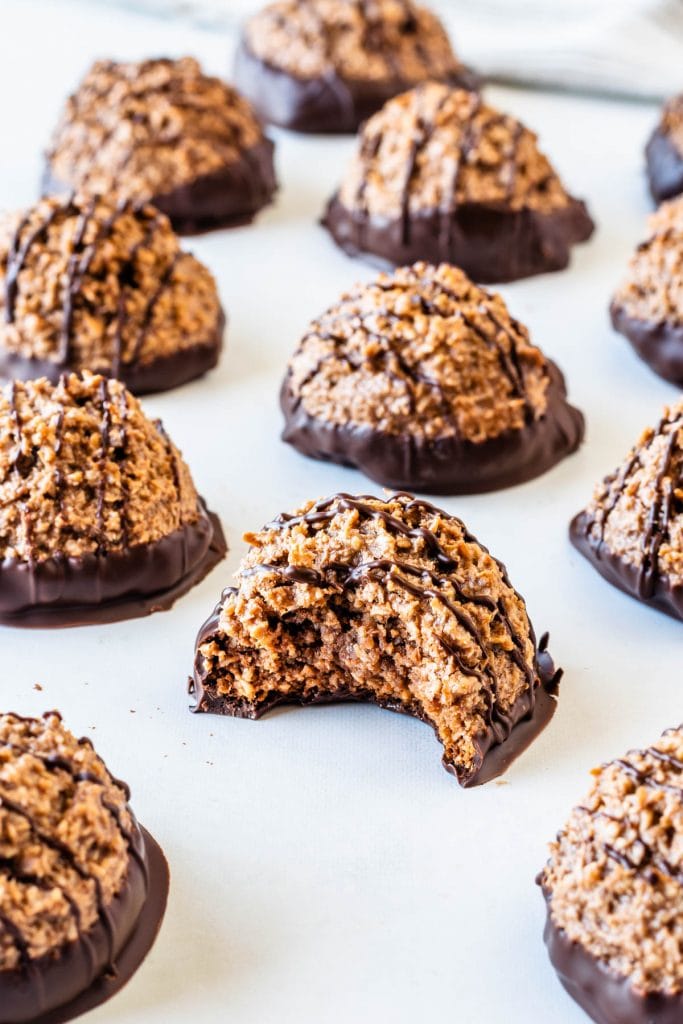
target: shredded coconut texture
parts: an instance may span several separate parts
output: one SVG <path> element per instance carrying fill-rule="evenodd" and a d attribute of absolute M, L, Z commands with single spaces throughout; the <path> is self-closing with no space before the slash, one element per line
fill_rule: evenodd
<path fill-rule="evenodd" d="M 646 429 L 619 468 L 598 484 L 587 510 L 591 520 L 589 534 L 596 544 L 602 540 L 609 550 L 628 563 L 640 569 L 648 551 L 647 537 L 653 508 L 660 507 L 660 520 L 664 515 L 664 509 L 669 511 L 662 525 L 663 536 L 658 548 L 657 571 L 660 576 L 667 577 L 674 585 L 683 583 L 683 399 L 666 410 L 658 427 Z"/>
<path fill-rule="evenodd" d="M 245 32 L 248 46 L 261 60 L 298 78 L 311 79 L 334 73 L 343 79 L 376 82 L 402 82 L 407 87 L 430 78 L 443 79 L 462 71 L 462 66 L 453 51 L 445 30 L 432 11 L 406 0 L 365 0 L 359 3 L 352 0 L 277 0 L 249 20 Z"/>
<path fill-rule="evenodd" d="M 137 827 L 127 807 L 125 790 L 114 780 L 88 740 L 77 740 L 63 725 L 58 714 L 52 712 L 40 719 L 24 719 L 12 714 L 0 715 L 0 919 L 10 922 L 26 943 L 28 955 L 34 959 L 55 952 L 92 927 L 99 917 L 97 884 L 104 907 L 111 902 L 124 883 L 131 859 L 122 829 L 132 833 Z M 0 971 L 16 969 L 21 963 L 20 950 L 10 928 L 0 926 Z M 55 847 L 57 843 L 70 852 L 68 856 Z M 53 761 L 64 762 L 64 767 L 50 767 Z"/>
<path fill-rule="evenodd" d="M 479 95 L 430 81 L 389 101 L 362 128 L 357 148 L 338 194 L 344 207 L 368 216 L 391 217 L 441 209 L 447 218 L 460 204 L 499 204 L 512 211 L 528 208 L 545 214 L 566 207 L 571 200 L 547 158 L 538 149 L 536 135 L 510 115 L 504 114 L 482 102 Z"/>
<path fill-rule="evenodd" d="M 45 198 L 31 208 L 6 218 L 0 226 L 0 345 L 15 355 L 113 375 L 126 366 L 141 366 L 212 341 L 223 316 L 215 282 L 209 270 L 190 254 L 183 252 L 166 216 L 150 206 L 82 196 L 65 200 Z"/>
<path fill-rule="evenodd" d="M 386 433 L 432 439 L 455 436 L 479 443 L 542 417 L 546 409 L 549 378 L 546 360 L 540 350 L 531 344 L 527 329 L 511 317 L 502 298 L 474 285 L 463 272 L 452 266 L 420 263 L 379 276 L 373 283 L 356 287 L 311 324 L 289 363 L 288 387 L 311 417 L 340 425 L 351 423 Z"/>
<path fill-rule="evenodd" d="M 118 551 L 135 545 L 152 543 L 199 518 L 201 508 L 189 471 L 177 449 L 164 433 L 160 423 L 147 419 L 139 403 L 120 382 L 87 373 L 64 376 L 54 386 L 46 380 L 8 384 L 0 392 L 0 558 L 39 562 L 52 556 L 78 557 L 97 551 Z"/>
<path fill-rule="evenodd" d="M 551 856 L 540 880 L 550 899 L 550 912 L 554 924 L 617 974 L 629 979 L 636 991 L 672 994 L 683 992 L 683 727 L 668 731 L 647 751 L 632 751 L 623 758 L 595 770 L 593 783 L 583 803 L 574 809 L 551 849 Z"/>
<path fill-rule="evenodd" d="M 205 75 L 196 61 L 188 57 L 177 60 L 149 60 L 139 63 L 96 62 L 66 104 L 47 155 L 52 177 L 75 190 L 101 195 L 114 194 L 144 202 L 234 163 L 263 139 L 262 129 L 248 102 L 236 90 L 219 79 Z"/>
<path fill-rule="evenodd" d="M 480 741 L 538 681 L 533 634 L 522 598 L 512 587 L 502 566 L 469 534 L 461 521 L 428 504 L 404 494 L 385 499 L 338 495 L 281 516 L 257 532 L 245 535 L 251 547 L 236 576 L 236 587 L 226 590 L 214 624 L 200 641 L 198 652 L 206 689 L 235 714 L 256 714 L 275 700 L 316 701 L 338 696 L 368 700 L 416 715 L 433 725 L 444 748 L 444 763 L 465 779 L 481 764 Z"/>

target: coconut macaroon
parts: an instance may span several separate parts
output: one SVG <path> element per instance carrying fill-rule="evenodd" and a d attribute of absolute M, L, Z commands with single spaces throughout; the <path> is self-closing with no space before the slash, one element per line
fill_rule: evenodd
<path fill-rule="evenodd" d="M 391 100 L 361 128 L 356 150 L 339 189 L 329 202 L 323 222 L 339 246 L 351 255 L 361 255 L 398 265 L 420 260 L 455 263 L 477 282 L 508 281 L 538 273 L 567 267 L 571 245 L 589 238 L 594 228 L 584 203 L 570 196 L 546 157 L 538 149 L 536 135 L 514 118 L 489 106 L 476 94 L 437 83 L 426 83 Z"/>
<path fill-rule="evenodd" d="M 184 235 L 247 222 L 272 199 L 276 188 L 272 145 L 249 104 L 236 90 L 219 79 L 205 75 L 196 61 L 188 57 L 177 60 L 159 59 L 134 63 L 96 62 L 67 101 L 49 147 L 43 189 L 47 193 L 64 191 L 116 196 L 154 204 L 169 216 L 176 231 Z"/>
<path fill-rule="evenodd" d="M 544 727 L 554 711 L 555 701 L 550 695 L 559 679 L 542 640 L 538 648 L 522 597 L 512 588 L 504 569 L 456 518 L 405 493 L 384 499 L 339 494 L 277 517 L 260 531 L 245 536 L 250 548 L 236 575 L 236 586 L 225 590 L 219 605 L 198 634 L 193 689 L 196 710 L 254 719 L 280 703 L 310 704 L 343 700 L 368 701 L 431 723 L 443 748 L 443 764 L 465 786 L 483 782 L 504 770 Z"/>
<path fill-rule="evenodd" d="M 652 133 L 646 147 L 647 174 L 652 195 L 657 202 L 674 197 L 683 192 L 683 94 L 673 97 L 664 105 L 658 123 Z"/>
<path fill-rule="evenodd" d="M 0 226 L 0 375 L 8 379 L 33 379 L 46 375 L 54 384 L 65 370 L 89 370 L 122 379 L 136 394 L 169 389 L 199 376 L 216 365 L 221 349 L 225 318 L 212 274 L 203 264 L 181 249 L 167 217 L 152 206 L 109 198 L 79 197 L 43 199 L 29 209 L 5 218 Z"/>
<path fill-rule="evenodd" d="M 515 484 L 539 475 L 577 448 L 583 436 L 583 416 L 568 403 L 560 370 L 531 343 L 527 329 L 510 315 L 502 298 L 478 288 L 457 267 L 419 264 L 380 276 L 369 285 L 360 285 L 312 322 L 290 360 L 280 396 L 285 416 L 284 439 L 306 455 L 355 466 L 383 485 L 442 494 L 481 492 Z"/>
<path fill-rule="evenodd" d="M 622 464 L 598 485 L 588 506 L 571 521 L 570 534 L 573 543 L 608 581 L 638 599 L 675 617 L 683 618 L 683 400 L 666 409 L 657 427 L 645 430 Z"/>
<path fill-rule="evenodd" d="M 548 916 L 545 937 L 552 962 L 564 986 L 598 1024 L 675 1024 L 683 1018 L 683 727 L 667 731 L 648 749 L 634 751 L 593 771 L 594 781 L 585 799 L 574 809 L 551 849 L 551 857 L 539 878 L 547 903 Z"/>
<path fill-rule="evenodd" d="M 38 719 L 0 713 L 0 1004 L 3 1024 L 46 1020 L 46 1015 L 60 1007 L 60 1021 L 80 1014 L 108 998 L 124 985 L 148 953 L 163 918 L 168 887 L 168 869 L 161 851 L 150 835 L 140 827 L 128 805 L 128 786 L 113 778 L 88 739 L 77 740 L 65 727 L 56 711 Z"/>
<path fill-rule="evenodd" d="M 627 272 L 612 301 L 610 309 L 613 326 L 628 339 L 636 352 L 658 375 L 683 388 L 683 197 L 663 203 L 648 221 L 650 234 L 647 240 L 640 244 L 631 258 Z"/>
<path fill-rule="evenodd" d="M 443 25 L 429 9 L 407 0 L 276 0 L 251 17 L 245 25 L 236 58 L 235 75 L 237 83 L 265 120 L 302 132 L 353 132 L 388 99 L 425 80 L 435 80 L 475 90 L 479 80 L 456 58 Z"/>
<path fill-rule="evenodd" d="M 148 420 L 138 402 L 120 382 L 86 373 L 64 376 L 55 386 L 45 379 L 8 384 L 0 392 L 0 621 L 11 624 L 59 625 L 116 620 L 165 608 L 203 577 L 226 553 L 220 525 L 198 496 L 187 466 L 159 422 Z"/>

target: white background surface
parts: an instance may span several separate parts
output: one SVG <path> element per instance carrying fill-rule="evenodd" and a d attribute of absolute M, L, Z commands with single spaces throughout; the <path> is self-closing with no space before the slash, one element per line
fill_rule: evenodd
<path fill-rule="evenodd" d="M 208 378 L 145 403 L 183 450 L 200 490 L 221 516 L 231 544 L 230 559 L 168 613 L 126 623 L 66 631 L 0 630 L 0 707 L 27 713 L 57 706 L 74 732 L 91 735 L 113 772 L 130 780 L 136 814 L 163 843 L 173 871 L 168 915 L 154 952 L 127 989 L 87 1020 L 125 1024 L 348 1024 L 354 1022 L 452 1021 L 461 1024 L 576 1024 L 585 1019 L 557 983 L 540 940 L 545 910 L 533 878 L 546 857 L 546 844 L 586 788 L 592 765 L 650 740 L 682 718 L 681 626 L 610 588 L 569 546 L 566 522 L 677 391 L 651 374 L 607 323 L 606 304 L 649 210 L 640 155 L 655 108 L 497 89 L 489 97 L 533 125 L 572 190 L 588 199 L 599 228 L 593 242 L 576 250 L 571 270 L 502 288 L 513 313 L 530 326 L 533 339 L 567 372 L 571 398 L 587 413 L 587 442 L 581 452 L 533 483 L 493 495 L 443 500 L 507 564 L 514 584 L 525 596 L 538 633 L 550 629 L 552 653 L 566 671 L 558 712 L 547 730 L 500 784 L 463 792 L 440 765 L 440 750 L 430 729 L 411 719 L 360 706 L 279 711 L 259 723 L 190 715 L 184 686 L 192 665 L 194 636 L 244 552 L 241 534 L 306 499 L 339 490 L 378 490 L 358 473 L 305 460 L 279 441 L 278 387 L 288 354 L 310 318 L 371 270 L 339 253 L 315 221 L 341 173 L 352 142 L 277 135 L 277 164 L 283 186 L 276 204 L 254 226 L 190 240 L 187 244 L 215 273 L 230 320 L 225 358 Z M 0 207 L 22 206 L 35 197 L 42 151 L 64 96 L 95 56 L 131 57 L 194 52 L 216 73 L 228 67 L 228 40 L 124 12 L 48 1 L 0 0 Z"/>

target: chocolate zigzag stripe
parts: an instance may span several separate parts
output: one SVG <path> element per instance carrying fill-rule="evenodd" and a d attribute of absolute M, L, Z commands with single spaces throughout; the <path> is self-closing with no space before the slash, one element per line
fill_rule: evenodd
<path fill-rule="evenodd" d="M 159 283 L 143 312 L 140 327 L 131 352 L 124 362 L 122 353 L 124 332 L 130 320 L 126 311 L 126 288 L 134 272 L 138 256 L 151 242 L 154 232 L 161 222 L 162 214 L 150 208 L 149 216 L 145 214 L 144 206 L 124 199 L 119 201 L 114 211 L 100 225 L 92 240 L 84 246 L 84 239 L 95 214 L 98 200 L 94 197 L 80 213 L 70 248 L 63 289 L 62 316 L 58 355 L 54 365 L 57 370 L 66 370 L 71 364 L 74 318 L 92 262 L 100 246 L 106 241 L 121 216 L 128 213 L 141 217 L 146 215 L 148 222 L 144 234 L 132 247 L 123 261 L 118 273 L 120 291 L 116 310 L 113 343 L 112 372 L 115 377 L 134 366 L 137 362 L 151 327 L 155 311 L 165 291 L 171 286 L 174 272 L 180 261 L 188 255 L 181 251 L 175 253 L 160 277 Z M 69 216 L 77 213 L 71 197 L 60 207 L 54 208 L 21 243 L 22 234 L 30 220 L 30 214 L 21 222 L 14 235 L 8 251 L 5 288 L 5 313 L 7 322 L 13 322 L 18 286 L 18 276 L 25 263 L 29 250 L 43 237 L 59 215 Z"/>
<path fill-rule="evenodd" d="M 100 880 L 79 862 L 74 851 L 66 843 L 42 831 L 31 813 L 3 792 L 3 783 L 0 777 L 0 807 L 4 806 L 9 812 L 24 819 L 38 841 L 58 855 L 80 878 L 93 883 L 97 906 L 97 917 L 104 925 L 108 941 L 108 963 L 113 963 L 116 939 L 115 928 L 104 899 Z M 78 770 L 72 762 L 59 755 L 43 755 L 36 751 L 12 743 L 0 742 L 0 748 L 9 749 L 21 756 L 28 756 L 38 760 L 49 772 L 63 772 L 70 776 L 75 786 L 83 782 L 103 787 L 112 784 L 123 790 L 127 802 L 130 794 L 128 786 L 110 776 L 101 759 L 97 757 L 105 773 L 105 778 L 101 778 L 91 772 Z M 149 890 L 149 873 L 140 831 L 128 829 L 123 823 L 119 809 L 101 796 L 101 805 L 111 816 L 141 874 L 145 897 Z M 63 886 L 48 878 L 37 879 L 33 876 L 23 876 L 9 860 L 0 866 L 11 878 L 22 883 L 49 889 L 57 888 L 74 915 L 78 930 L 78 940 L 87 948 L 92 963 L 92 951 L 88 949 L 87 933 L 82 929 L 80 914 L 76 905 Z M 23 967 L 27 969 L 31 960 L 28 942 L 21 930 L 5 916 L 0 916 L 0 923 L 13 938 Z M 38 720 L 16 716 L 18 721 L 30 722 Z M 90 741 L 82 740 L 86 743 L 92 748 Z"/>
<path fill-rule="evenodd" d="M 112 393 L 109 378 L 101 379 L 97 392 L 99 448 L 92 458 L 97 474 L 94 486 L 95 521 L 90 535 L 95 545 L 94 550 L 80 557 L 68 557 L 59 548 L 45 558 L 39 557 L 34 542 L 33 517 L 25 493 L 19 492 L 17 502 L 25 543 L 25 558 L 8 559 L 0 569 L 0 621 L 16 625 L 66 625 L 96 621 L 113 621 L 170 607 L 174 601 L 209 572 L 224 556 L 227 549 L 220 524 L 198 497 L 198 520 L 183 524 L 181 507 L 181 480 L 176 452 L 158 420 L 155 424 L 166 451 L 168 467 L 178 504 L 177 523 L 157 542 L 130 545 L 129 504 L 129 478 L 124 465 L 129 456 L 127 422 L 129 415 L 128 397 L 122 388 L 118 395 L 118 421 L 114 426 Z M 65 412 L 62 407 L 56 415 L 52 494 L 55 507 L 54 530 L 64 530 L 64 444 Z M 21 451 L 24 442 L 17 381 L 9 389 L 10 418 L 18 451 L 10 470 L 25 478 L 33 466 L 33 457 Z M 110 509 L 119 512 L 118 534 L 107 544 L 107 534 L 113 531 L 107 517 Z M 120 467 L 116 483 L 108 476 L 107 465 L 111 460 Z M 61 377 L 61 387 L 66 387 L 66 377 Z M 129 579 L 131 591 L 124 589 Z"/>
<path fill-rule="evenodd" d="M 15 308 L 18 289 L 18 278 L 31 248 L 39 241 L 44 239 L 51 225 L 59 213 L 66 213 L 73 210 L 73 200 L 70 195 L 61 206 L 52 206 L 46 215 L 34 226 L 32 230 L 25 234 L 25 229 L 31 224 L 32 210 L 25 215 L 16 228 L 9 245 L 6 265 L 5 286 L 5 321 L 10 324 L 14 322 Z"/>
<path fill-rule="evenodd" d="M 389 532 L 420 542 L 441 571 L 433 573 L 404 561 L 390 560 L 374 560 L 354 566 L 333 563 L 319 570 L 301 569 L 295 566 L 274 566 L 263 564 L 246 570 L 245 576 L 261 571 L 273 571 L 294 582 L 302 582 L 319 586 L 349 587 L 372 575 L 391 581 L 421 600 L 439 600 L 477 644 L 484 662 L 484 669 L 476 669 L 466 663 L 451 641 L 439 635 L 439 640 L 450 655 L 454 655 L 461 670 L 480 679 L 487 694 L 488 706 L 488 725 L 509 723 L 499 707 L 497 684 L 484 637 L 474 621 L 459 605 L 468 603 L 485 607 L 496 615 L 505 627 L 514 647 L 507 654 L 527 678 L 532 708 L 536 681 L 535 672 L 524 656 L 523 638 L 512 626 L 502 599 L 498 602 L 484 596 L 466 594 L 453 574 L 457 564 L 441 546 L 433 532 L 423 527 L 410 527 L 382 509 L 368 503 L 369 496 L 357 498 L 343 492 L 315 504 L 310 511 L 300 516 L 280 515 L 266 527 L 282 529 L 302 524 L 315 526 L 328 523 L 341 512 L 353 509 L 364 518 L 381 520 Z M 419 501 L 411 498 L 405 507 L 428 512 L 437 510 L 427 502 Z M 456 522 L 462 527 L 466 539 L 473 540 L 458 518 L 440 513 L 443 517 Z M 439 589 L 448 584 L 455 594 L 455 602 Z M 326 571 L 331 572 L 332 580 L 328 581 Z"/>
<path fill-rule="evenodd" d="M 187 119 L 183 126 L 182 133 L 172 136 L 168 135 L 158 141 L 170 147 L 181 140 L 210 138 L 218 147 L 241 148 L 239 126 L 229 119 L 227 109 L 217 107 L 200 94 L 190 97 L 184 94 L 182 80 L 171 79 L 161 85 L 150 85 L 126 97 L 144 105 L 151 97 L 164 97 L 171 107 L 194 112 L 199 116 Z M 102 103 L 108 98 L 109 90 L 98 90 L 89 85 L 87 91 L 81 89 L 69 98 L 75 103 L 75 120 L 90 109 L 101 110 Z M 208 134 L 200 125 L 200 116 L 209 112 L 213 118 L 220 116 L 223 132 L 213 130 Z M 98 147 L 102 150 L 119 129 L 121 122 L 119 117 L 115 117 L 111 126 Z M 141 75 L 160 63 L 171 67 L 174 62 L 169 59 L 143 61 L 140 66 Z M 132 150 L 113 168 L 117 173 L 124 170 L 133 151 Z M 56 149 L 52 148 L 47 155 L 48 164 L 54 159 Z M 83 185 L 91 178 L 92 168 L 87 170 L 83 179 Z M 107 70 L 113 72 L 115 65 L 111 60 L 107 65 Z M 234 91 L 225 86 L 228 96 Z"/>
<path fill-rule="evenodd" d="M 458 317 L 473 334 L 487 347 L 493 346 L 497 351 L 501 367 L 510 382 L 513 393 L 524 401 L 525 417 L 528 423 L 533 414 L 520 362 L 515 333 L 495 316 L 487 301 L 479 304 L 479 310 L 485 314 L 494 329 L 489 335 L 459 308 L 444 313 L 434 302 L 420 295 L 420 308 L 426 315 Z M 440 382 L 421 373 L 403 358 L 401 352 L 401 339 L 378 333 L 369 326 L 369 320 L 385 319 L 393 326 L 402 322 L 402 318 L 387 307 L 353 314 L 368 337 L 382 346 L 384 357 L 384 371 L 392 378 L 407 384 L 409 401 L 413 410 L 415 402 L 415 383 L 423 383 L 438 392 L 446 416 L 457 435 L 458 428 L 449 390 L 445 389 Z M 325 314 L 303 338 L 299 348 L 312 338 L 333 342 L 334 350 L 319 360 L 299 385 L 296 406 L 301 402 L 303 389 L 317 374 L 327 361 L 341 358 L 354 370 L 359 369 L 361 364 L 355 365 L 345 347 L 349 339 L 336 331 L 327 329 L 325 325 L 329 320 L 334 324 L 344 322 L 343 310 L 334 309 Z M 441 282 L 435 281 L 439 294 L 459 306 L 463 299 Z M 384 283 L 378 280 L 373 287 L 385 292 L 407 289 L 398 282 Z M 509 342 L 509 353 L 498 339 L 498 333 L 503 333 Z M 350 294 L 347 301 L 353 302 L 362 296 L 362 290 Z M 390 358 L 400 370 L 400 377 L 387 364 Z M 520 329 L 515 321 L 513 327 Z"/>
<path fill-rule="evenodd" d="M 499 170 L 499 179 L 505 188 L 505 195 L 508 202 L 513 198 L 517 177 L 517 154 L 524 131 L 524 125 L 509 116 L 492 110 L 487 118 L 475 129 L 483 105 L 481 95 L 472 92 L 469 110 L 461 125 L 454 155 L 454 170 L 439 207 L 442 223 L 441 229 L 447 249 L 463 171 L 478 142 L 497 126 L 513 125 L 510 143 Z M 427 118 L 420 106 L 425 87 L 422 83 L 414 89 L 416 109 L 415 129 L 409 151 L 400 199 L 401 242 L 406 246 L 410 244 L 412 220 L 409 207 L 411 187 L 420 155 L 429 143 L 438 126 L 438 117 L 451 97 L 450 91 L 444 93 L 431 117 Z M 364 200 L 371 175 L 383 141 L 383 134 L 364 137 L 359 154 L 361 173 L 356 199 L 360 216 L 366 221 L 369 217 L 369 210 Z"/>
<path fill-rule="evenodd" d="M 654 774 L 657 768 L 639 768 L 625 757 L 611 762 L 638 787 L 645 787 L 651 790 L 664 792 L 674 795 L 683 803 L 683 761 L 654 747 L 650 747 L 643 750 L 632 753 L 643 759 L 651 759 L 681 775 L 681 785 L 676 785 L 656 778 Z M 641 840 L 636 840 L 639 850 L 632 856 L 606 842 L 600 844 L 608 857 L 623 868 L 650 881 L 656 882 L 656 876 L 652 876 L 651 868 L 683 886 L 683 871 L 676 867 L 664 858 L 658 855 Z M 601 812 L 597 813 L 621 824 L 623 819 Z M 578 809 L 590 817 L 594 812 L 589 808 L 581 805 Z M 608 768 L 611 764 L 605 764 L 602 768 Z"/>
<path fill-rule="evenodd" d="M 637 585 L 638 595 L 643 599 L 650 599 L 654 595 L 659 575 L 659 552 L 666 538 L 673 514 L 673 496 L 674 486 L 670 477 L 673 459 L 677 446 L 678 433 L 683 427 L 681 416 L 670 419 L 665 416 L 661 420 L 647 444 L 648 449 L 656 439 L 663 436 L 670 427 L 667 444 L 654 483 L 655 499 L 651 507 L 642 546 L 643 558 L 638 572 Z M 596 557 L 600 557 L 605 545 L 605 533 L 607 522 L 625 492 L 628 481 L 641 461 L 641 449 L 636 446 L 621 470 L 607 482 L 607 498 L 602 515 L 598 523 L 599 535 L 596 547 Z M 668 479 L 668 487 L 664 488 L 664 481 Z"/>

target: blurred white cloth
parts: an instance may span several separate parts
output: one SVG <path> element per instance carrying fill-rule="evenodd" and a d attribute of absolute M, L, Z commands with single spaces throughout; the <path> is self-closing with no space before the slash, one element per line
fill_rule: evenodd
<path fill-rule="evenodd" d="M 539 85 L 660 99 L 683 90 L 683 0 L 423 0 L 441 15 L 451 34 L 460 58 L 487 77 Z M 231 28 L 267 0 L 98 0 L 109 3 L 124 2 L 128 6 L 165 16 L 186 17 L 197 23 Z"/>

